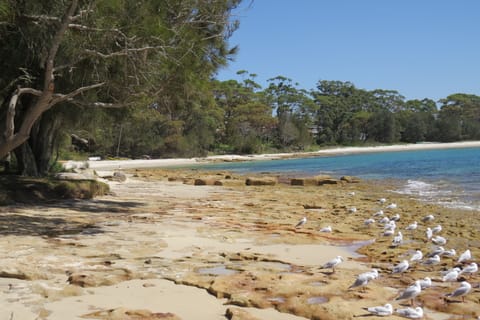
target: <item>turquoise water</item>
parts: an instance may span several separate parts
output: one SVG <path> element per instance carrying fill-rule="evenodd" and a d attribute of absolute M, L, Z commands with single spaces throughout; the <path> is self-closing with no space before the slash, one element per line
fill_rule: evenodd
<path fill-rule="evenodd" d="M 414 151 L 385 152 L 296 159 L 242 162 L 215 164 L 203 166 L 205 168 L 217 170 L 218 169 L 241 173 L 256 173 L 265 172 L 301 176 L 310 176 L 320 174 L 329 174 L 334 177 L 349 175 L 371 180 L 378 179 L 391 179 L 396 180 L 401 184 L 397 192 L 409 194 L 431 201 L 439 202 L 447 206 L 460 207 L 469 209 L 480 210 L 480 148 L 461 148 L 457 149 L 421 150 Z"/>

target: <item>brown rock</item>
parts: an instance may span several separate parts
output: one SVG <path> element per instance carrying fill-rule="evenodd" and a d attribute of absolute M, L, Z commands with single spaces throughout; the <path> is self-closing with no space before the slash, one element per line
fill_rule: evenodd
<path fill-rule="evenodd" d="M 259 319 L 253 316 L 246 311 L 238 308 L 234 308 L 230 307 L 231 308 L 227 308 L 226 313 L 226 318 L 230 320 L 259 320 Z"/>
<path fill-rule="evenodd" d="M 246 179 L 246 185 L 249 186 L 263 186 L 268 185 L 272 186 L 277 184 L 278 181 L 277 178 L 273 177 L 250 177 Z"/>
<path fill-rule="evenodd" d="M 221 186 L 224 184 L 220 181 L 215 179 L 207 178 L 198 178 L 194 180 L 194 185 L 198 186 L 207 185 L 212 185 Z"/>
<path fill-rule="evenodd" d="M 169 320 L 180 320 L 179 317 L 171 313 L 153 313 L 148 310 L 129 310 L 125 308 L 114 308 L 116 309 L 102 310 L 83 315 L 82 317 L 91 319 L 92 318 L 96 319 L 115 320 L 154 320 L 158 319 Z"/>
<path fill-rule="evenodd" d="M 360 178 L 352 176 L 343 176 L 339 179 L 342 181 L 344 181 L 348 183 L 359 183 L 361 181 Z"/>

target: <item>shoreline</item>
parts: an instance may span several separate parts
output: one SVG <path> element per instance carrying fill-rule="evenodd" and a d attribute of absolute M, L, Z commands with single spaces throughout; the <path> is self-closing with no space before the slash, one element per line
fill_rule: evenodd
<path fill-rule="evenodd" d="M 308 157 L 344 155 L 366 153 L 389 152 L 394 152 L 424 150 L 434 150 L 464 148 L 473 148 L 480 147 L 480 141 L 467 141 L 463 142 L 437 143 L 402 144 L 362 147 L 338 147 L 322 149 L 311 152 L 286 153 L 270 154 L 242 155 L 219 155 L 203 157 L 187 158 L 151 159 L 147 160 L 141 159 L 124 160 L 72 161 L 66 161 L 63 166 L 67 169 L 86 167 L 97 170 L 135 169 L 146 168 L 160 168 L 186 166 L 200 164 L 219 162 L 250 161 L 273 160 Z"/>

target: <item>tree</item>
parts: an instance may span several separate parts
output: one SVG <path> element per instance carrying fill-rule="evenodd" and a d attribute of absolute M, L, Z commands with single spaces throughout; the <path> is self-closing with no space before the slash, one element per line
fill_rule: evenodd
<path fill-rule="evenodd" d="M 174 109 L 178 104 L 178 95 L 172 94 L 172 90 L 185 89 L 188 83 L 208 79 L 217 68 L 225 63 L 234 50 L 229 49 L 226 41 L 238 24 L 230 22 L 230 13 L 241 0 L 141 1 L 115 0 L 81 1 L 73 0 L 66 5 L 60 0 L 44 1 L 2 1 L 0 8 L 0 37 L 5 44 L 0 49 L 2 76 L 0 80 L 1 106 L 0 123 L 0 159 L 23 144 L 23 151 L 16 153 L 30 174 L 45 173 L 45 164 L 37 159 L 48 157 L 51 151 L 41 147 L 33 138 L 32 129 L 55 135 L 55 119 L 62 119 L 58 112 L 44 117 L 54 106 L 87 106 L 99 108 L 111 108 L 141 105 L 145 107 L 156 101 L 162 101 L 162 112 L 169 113 L 171 120 L 178 118 L 182 111 Z M 187 108 L 192 104 L 188 102 L 180 106 Z M 194 74 L 202 74 L 190 82 Z"/>
<path fill-rule="evenodd" d="M 480 97 L 472 94 L 462 94 L 459 93 L 450 95 L 446 98 L 440 100 L 441 106 L 438 117 L 439 117 L 437 130 L 442 141 L 448 141 L 467 140 L 480 139 Z"/>
<path fill-rule="evenodd" d="M 277 121 L 277 133 L 276 135 L 277 143 L 280 148 L 291 147 L 302 149 L 306 146 L 312 143 L 312 136 L 310 132 L 313 122 L 313 115 L 316 107 L 308 93 L 304 90 L 298 88 L 298 84 L 286 77 L 282 76 L 278 76 L 268 80 L 269 85 L 264 91 L 267 102 L 271 105 L 273 112 L 276 113 Z"/>

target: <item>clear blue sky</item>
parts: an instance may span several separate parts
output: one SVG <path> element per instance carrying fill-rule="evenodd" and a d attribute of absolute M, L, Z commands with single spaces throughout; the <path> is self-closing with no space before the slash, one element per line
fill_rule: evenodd
<path fill-rule="evenodd" d="M 480 95 L 480 0 L 254 0 L 244 0 L 243 5 L 234 12 L 240 21 L 240 27 L 229 40 L 230 46 L 239 45 L 240 49 L 233 62 L 218 73 L 218 80 L 242 79 L 235 73 L 239 70 L 246 70 L 259 76 L 255 80 L 265 88 L 267 79 L 280 75 L 288 77 L 305 89 L 314 89 L 319 80 L 351 81 L 357 88 L 369 90 L 382 89 L 396 90 L 408 99 L 418 99 L 429 98 L 437 100 L 454 93 L 466 93 Z"/>

